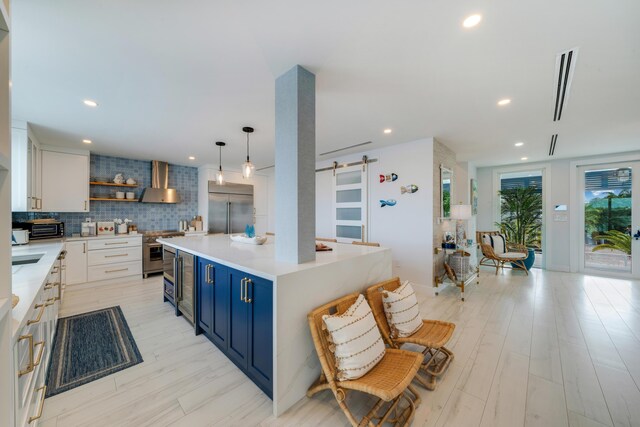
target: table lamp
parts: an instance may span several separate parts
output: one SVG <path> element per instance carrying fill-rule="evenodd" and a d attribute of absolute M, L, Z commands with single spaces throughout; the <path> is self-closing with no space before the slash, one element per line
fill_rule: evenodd
<path fill-rule="evenodd" d="M 458 204 L 451 206 L 451 211 L 450 216 L 452 219 L 456 219 L 456 247 L 458 247 L 461 242 L 465 242 L 466 239 L 465 234 L 465 229 L 463 221 L 468 220 L 472 218 L 472 209 L 471 205 Z"/>

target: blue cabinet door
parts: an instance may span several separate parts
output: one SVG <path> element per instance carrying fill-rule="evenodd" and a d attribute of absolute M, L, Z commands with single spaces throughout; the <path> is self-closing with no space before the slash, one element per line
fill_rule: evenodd
<path fill-rule="evenodd" d="M 212 273 L 210 270 L 213 266 L 211 262 L 202 258 L 198 258 L 197 267 L 197 295 L 196 299 L 197 315 L 197 332 L 201 331 L 210 336 L 212 332 L 212 328 L 214 315 L 214 288 L 211 282 L 213 281 Z"/>
<path fill-rule="evenodd" d="M 249 303 L 248 316 L 248 326 L 249 344 L 247 366 L 248 376 L 272 399 L 273 369 L 273 283 L 265 279 L 248 275 L 249 281 L 247 285 Z"/>
<path fill-rule="evenodd" d="M 212 264 L 210 276 L 211 275 L 213 282 L 212 286 L 213 292 L 213 314 L 210 338 L 219 348 L 226 352 L 228 348 L 229 320 L 230 311 L 229 307 L 230 303 L 230 290 L 229 269 L 225 266 L 218 264 Z"/>
<path fill-rule="evenodd" d="M 230 288 L 229 321 L 228 346 L 227 354 L 233 362 L 246 372 L 247 367 L 248 351 L 248 309 L 249 305 L 244 299 L 244 280 L 248 277 L 243 272 L 229 268 L 228 273 Z"/>

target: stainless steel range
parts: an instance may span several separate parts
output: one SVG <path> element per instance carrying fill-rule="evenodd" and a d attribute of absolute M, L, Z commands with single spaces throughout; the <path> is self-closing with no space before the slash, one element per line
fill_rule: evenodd
<path fill-rule="evenodd" d="M 143 232 L 143 274 L 146 279 L 150 273 L 163 273 L 163 255 L 162 244 L 157 242 L 157 238 L 175 237 L 184 236 L 184 232 L 164 230 L 166 231 L 147 231 Z"/>

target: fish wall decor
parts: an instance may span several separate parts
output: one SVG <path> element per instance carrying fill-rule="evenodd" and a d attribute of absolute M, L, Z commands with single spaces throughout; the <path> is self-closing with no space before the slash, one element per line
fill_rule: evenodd
<path fill-rule="evenodd" d="M 391 206 L 391 207 L 396 205 L 397 201 L 393 199 L 390 199 L 386 200 L 380 200 L 380 207 Z"/>
<path fill-rule="evenodd" d="M 388 182 L 392 182 L 397 180 L 398 179 L 398 175 L 394 173 L 393 173 L 386 175 L 380 174 L 379 177 L 380 183 Z"/>
<path fill-rule="evenodd" d="M 402 186 L 400 188 L 401 194 L 405 194 L 406 193 L 411 194 L 417 192 L 419 188 L 418 187 L 417 185 L 411 184 L 410 185 Z"/>

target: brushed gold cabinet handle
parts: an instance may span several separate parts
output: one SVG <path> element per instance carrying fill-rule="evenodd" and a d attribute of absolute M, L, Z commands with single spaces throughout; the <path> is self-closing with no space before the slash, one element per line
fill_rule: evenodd
<path fill-rule="evenodd" d="M 27 339 L 29 342 L 29 361 L 26 368 L 22 370 L 18 371 L 18 376 L 20 377 L 29 373 L 34 370 L 33 357 L 34 353 L 33 336 L 32 334 L 26 334 L 28 335 L 23 335 L 18 338 L 18 342 Z"/>
<path fill-rule="evenodd" d="M 245 286 L 245 297 L 244 301 L 247 303 L 251 303 L 252 302 L 252 298 L 248 298 L 248 285 L 253 283 L 251 279 L 246 279 Z"/>
<path fill-rule="evenodd" d="M 111 258 L 118 257 L 128 256 L 128 253 L 124 253 L 124 254 L 106 255 L 103 257 L 107 258 Z"/>
<path fill-rule="evenodd" d="M 210 264 L 210 272 L 209 277 L 210 281 L 209 283 L 213 284 L 211 285 L 215 285 L 215 270 L 214 266 Z"/>
<path fill-rule="evenodd" d="M 243 290 L 244 290 L 244 286 L 246 279 L 247 278 L 243 278 L 240 283 L 240 300 L 243 301 L 244 301 Z"/>
<path fill-rule="evenodd" d="M 37 342 L 34 342 L 33 347 L 40 346 L 38 354 L 35 361 L 33 363 L 33 367 L 37 366 L 41 363 L 45 347 L 45 341 L 41 341 Z"/>
<path fill-rule="evenodd" d="M 206 283 L 210 283 L 210 269 L 211 265 L 209 264 L 206 265 L 205 274 L 205 281 Z"/>
<path fill-rule="evenodd" d="M 37 414 L 34 416 L 29 417 L 28 422 L 29 424 L 38 419 L 41 418 L 43 410 L 46 393 L 47 387 L 48 386 L 44 385 L 39 388 L 35 391 L 41 391 L 41 396 L 40 401 L 38 407 Z"/>
<path fill-rule="evenodd" d="M 126 241 L 122 241 L 124 242 L 105 242 L 104 245 L 114 245 L 127 244 L 130 242 Z"/>
<path fill-rule="evenodd" d="M 87 202 L 85 199 L 84 204 L 84 211 L 88 210 L 87 209 Z"/>
<path fill-rule="evenodd" d="M 27 321 L 27 325 L 35 324 L 36 323 L 40 322 L 46 306 L 45 304 L 39 304 L 35 305 L 36 310 L 38 307 L 40 310 L 36 318 L 37 319 L 31 319 Z"/>
<path fill-rule="evenodd" d="M 45 290 L 47 290 L 51 289 L 56 286 L 59 286 L 59 282 L 55 282 L 53 283 L 47 283 L 44 287 Z"/>
<path fill-rule="evenodd" d="M 86 242 L 83 242 L 83 254 L 87 253 L 86 252 Z"/>
<path fill-rule="evenodd" d="M 126 271 L 129 269 L 127 268 L 122 268 L 124 269 L 109 270 L 105 270 L 105 273 L 113 273 L 117 272 Z"/>

